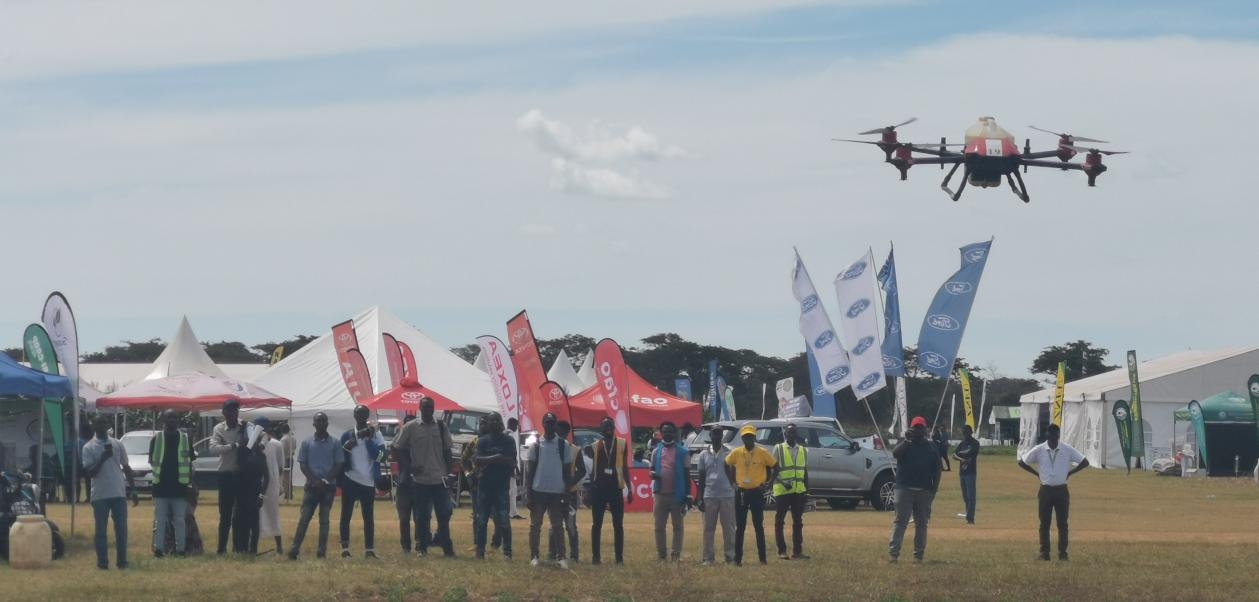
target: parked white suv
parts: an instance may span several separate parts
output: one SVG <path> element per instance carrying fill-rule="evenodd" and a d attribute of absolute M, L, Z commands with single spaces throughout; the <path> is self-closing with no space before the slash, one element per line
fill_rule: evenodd
<path fill-rule="evenodd" d="M 809 497 L 826 499 L 833 508 L 852 507 L 867 499 L 876 510 L 891 510 L 893 506 L 895 481 L 891 454 L 887 450 L 868 449 L 841 431 L 832 418 L 799 418 L 785 419 L 718 422 L 706 424 L 686 443 L 691 450 L 698 451 L 708 444 L 710 430 L 716 425 L 724 430 L 723 440 L 726 447 L 732 449 L 742 444 L 736 432 L 747 423 L 757 428 L 757 444 L 768 450 L 784 440 L 783 429 L 787 423 L 795 423 L 799 431 L 800 443 L 808 449 Z M 772 496 L 767 496 L 767 502 L 773 503 Z"/>

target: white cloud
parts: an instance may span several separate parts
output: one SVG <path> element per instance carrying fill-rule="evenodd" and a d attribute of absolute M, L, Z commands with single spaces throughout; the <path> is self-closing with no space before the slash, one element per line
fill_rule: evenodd
<path fill-rule="evenodd" d="M 76 73 L 137 70 L 257 60 L 270 60 L 432 44 L 472 44 L 513 40 L 560 31 L 639 25 L 685 18 L 732 16 L 816 4 L 872 4 L 875 0 L 674 0 L 667 2 L 610 4 L 580 0 L 540 0 L 536 2 L 468 2 L 457 0 L 380 0 L 365 4 L 335 0 L 217 0 L 211 3 L 191 0 L 42 0 L 0 2 L 0 80 Z"/>
<path fill-rule="evenodd" d="M 557 157 L 552 160 L 552 170 L 551 186 L 555 189 L 568 193 L 587 194 L 598 197 L 614 199 L 666 199 L 671 195 L 667 190 L 644 180 L 637 175 L 626 175 L 610 169 L 589 167 Z"/>
<path fill-rule="evenodd" d="M 572 128 L 565 124 L 545 117 L 539 109 L 532 109 L 517 119 L 517 127 L 532 138 L 539 149 L 573 161 L 588 162 L 610 162 L 627 159 L 655 161 L 686 156 L 686 152 L 678 146 L 661 142 L 657 136 L 637 125 L 622 128 L 600 121 L 591 121 L 584 135 L 575 134 Z"/>

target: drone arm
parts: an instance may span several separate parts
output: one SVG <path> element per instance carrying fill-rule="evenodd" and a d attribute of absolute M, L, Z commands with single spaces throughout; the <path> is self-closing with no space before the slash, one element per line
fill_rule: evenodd
<path fill-rule="evenodd" d="M 1065 170 L 1070 169 L 1084 171 L 1084 167 L 1080 164 L 1055 161 L 1050 161 L 1028 160 L 1026 158 L 1021 161 L 1022 165 L 1033 167 L 1051 168 Z"/>
<path fill-rule="evenodd" d="M 940 164 L 944 165 L 951 164 L 956 165 L 961 164 L 964 160 L 964 156 L 957 154 L 958 155 L 942 156 L 931 158 L 913 158 L 913 165 L 934 164 Z M 915 147 L 914 151 L 917 152 L 921 150 Z"/>
<path fill-rule="evenodd" d="M 1026 160 L 1031 160 L 1055 157 L 1058 157 L 1062 151 L 1060 150 L 1054 150 L 1050 151 L 1041 151 L 1030 153 L 1025 153 L 1020 156 Z"/>
<path fill-rule="evenodd" d="M 965 155 L 953 151 L 943 150 L 916 145 L 908 146 L 913 153 L 921 153 L 956 160 L 951 162 L 961 161 Z M 915 163 L 931 163 L 931 161 L 925 159 L 915 159 Z"/>

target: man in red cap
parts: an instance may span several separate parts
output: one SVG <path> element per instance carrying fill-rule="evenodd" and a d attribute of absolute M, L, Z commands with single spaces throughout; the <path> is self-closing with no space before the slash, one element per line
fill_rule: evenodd
<path fill-rule="evenodd" d="M 914 555 L 915 562 L 922 562 L 925 549 L 932 502 L 939 485 L 940 470 L 939 453 L 927 436 L 927 421 L 920 416 L 911 420 L 911 427 L 893 451 L 897 464 L 895 492 L 895 517 L 889 547 L 889 562 L 896 563 L 899 557 L 904 533 L 912 515 L 915 524 Z"/>

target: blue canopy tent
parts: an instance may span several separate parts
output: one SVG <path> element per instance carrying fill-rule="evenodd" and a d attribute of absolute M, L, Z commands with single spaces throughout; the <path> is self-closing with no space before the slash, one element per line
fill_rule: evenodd
<path fill-rule="evenodd" d="M 66 377 L 45 373 L 21 365 L 6 354 L 0 353 L 0 411 L 28 411 L 38 406 L 41 413 L 41 431 L 45 415 L 50 425 L 57 455 L 64 469 L 65 458 L 62 452 L 64 448 L 63 403 L 73 401 L 73 392 L 70 381 Z M 31 460 L 37 463 L 37 468 L 42 474 L 43 438 L 41 433 L 39 457 Z"/>

